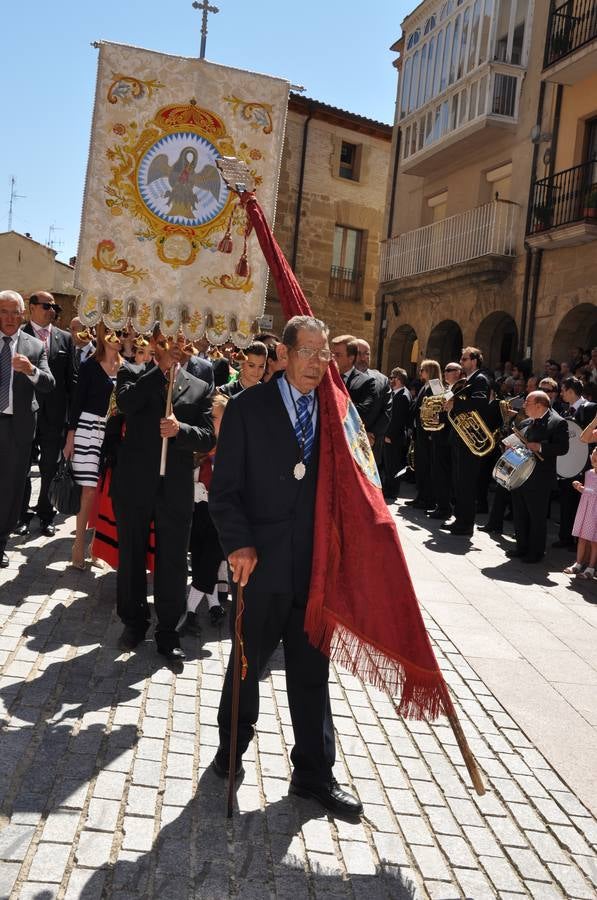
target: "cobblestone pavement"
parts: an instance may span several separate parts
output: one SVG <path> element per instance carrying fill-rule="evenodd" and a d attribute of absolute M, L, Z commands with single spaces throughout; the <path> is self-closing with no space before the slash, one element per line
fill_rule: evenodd
<path fill-rule="evenodd" d="M 204 623 L 204 640 L 184 639 L 189 659 L 181 676 L 163 667 L 149 639 L 136 654 L 119 654 L 116 645 L 120 627 L 114 613 L 115 573 L 68 568 L 72 522 L 66 522 L 51 541 L 37 536 L 25 544 L 10 543 L 11 568 L 0 573 L 0 680 L 1 746 L 0 896 L 33 900 L 113 898 L 287 900 L 413 898 L 597 898 L 597 821 L 518 726 L 427 611 L 426 621 L 445 676 L 455 695 L 461 721 L 489 790 L 483 798 L 475 796 L 448 725 L 404 722 L 398 719 L 389 700 L 339 669 L 332 672 L 331 689 L 338 748 L 337 778 L 354 787 L 365 805 L 365 818 L 357 825 L 331 819 L 314 803 L 287 796 L 292 735 L 280 656 L 261 685 L 262 704 L 257 737 L 245 759 L 246 775 L 238 791 L 238 809 L 232 823 L 225 819 L 225 788 L 207 769 L 217 743 L 216 712 L 229 645 L 224 632 Z M 426 550 L 429 566 L 435 551 Z"/>

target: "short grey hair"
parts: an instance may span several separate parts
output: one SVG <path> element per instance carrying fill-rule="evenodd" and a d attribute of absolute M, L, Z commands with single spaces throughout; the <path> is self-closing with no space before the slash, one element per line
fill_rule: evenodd
<path fill-rule="evenodd" d="M 9 300 L 17 302 L 19 306 L 19 310 L 22 314 L 25 310 L 25 305 L 24 300 L 20 293 L 12 290 L 5 290 L 0 292 L 0 301 L 5 300 Z"/>
<path fill-rule="evenodd" d="M 304 330 L 323 334 L 326 339 L 329 333 L 329 328 L 324 322 L 312 316 L 298 315 L 291 318 L 286 324 L 282 336 L 282 343 L 291 348 L 296 346 L 299 331 Z"/>

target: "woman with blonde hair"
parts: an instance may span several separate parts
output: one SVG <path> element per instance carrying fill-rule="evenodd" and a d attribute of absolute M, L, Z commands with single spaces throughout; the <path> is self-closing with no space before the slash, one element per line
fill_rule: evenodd
<path fill-rule="evenodd" d="M 424 429 L 421 420 L 421 408 L 426 397 L 432 396 L 433 392 L 429 382 L 433 379 L 441 380 L 441 366 L 436 360 L 424 359 L 419 366 L 419 372 L 420 378 L 423 383 L 416 398 L 413 411 L 415 438 L 415 477 L 417 488 L 417 496 L 412 500 L 406 501 L 406 505 L 419 509 L 434 509 L 437 505 L 433 485 L 431 459 L 431 433 Z"/>
<path fill-rule="evenodd" d="M 108 330 L 101 321 L 96 328 L 96 352 L 80 365 L 75 398 L 69 420 L 69 429 L 63 453 L 66 459 L 71 459 L 75 481 L 81 486 L 81 506 L 77 516 L 76 533 L 72 553 L 72 566 L 79 569 L 85 569 L 85 535 L 97 485 L 100 454 L 111 397 L 115 386 L 117 373 L 124 361 L 121 355 L 121 332 Z"/>

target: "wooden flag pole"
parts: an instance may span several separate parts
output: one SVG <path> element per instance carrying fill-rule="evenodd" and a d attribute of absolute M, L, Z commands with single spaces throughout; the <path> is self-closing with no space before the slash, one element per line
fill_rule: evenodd
<path fill-rule="evenodd" d="M 444 710 L 448 719 L 477 795 L 482 796 L 487 792 L 485 787 L 475 759 L 469 746 L 464 733 L 455 709 L 448 695 L 444 700 Z"/>
<path fill-rule="evenodd" d="M 169 382 L 166 403 L 165 416 L 166 418 L 172 413 L 172 398 L 174 382 L 174 375 L 176 364 L 173 364 L 169 371 Z M 168 445 L 168 438 L 164 437 L 162 440 L 160 467 L 160 476 L 165 477 Z"/>
<path fill-rule="evenodd" d="M 242 642 L 242 619 L 244 607 L 244 587 L 238 582 L 237 589 L 235 625 L 233 648 L 233 675 L 231 707 L 229 766 L 227 810 L 227 818 L 233 818 L 233 808 L 236 790 L 236 766 L 239 708 L 241 674 Z"/>

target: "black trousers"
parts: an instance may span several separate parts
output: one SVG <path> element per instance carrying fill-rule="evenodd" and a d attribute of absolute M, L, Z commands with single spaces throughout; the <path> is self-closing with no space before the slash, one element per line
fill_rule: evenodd
<path fill-rule="evenodd" d="M 64 446 L 65 435 L 63 430 L 58 430 L 54 427 L 38 423 L 36 434 L 33 442 L 29 470 L 33 461 L 33 457 L 37 449 L 41 481 L 36 511 L 41 521 L 50 522 L 55 518 L 56 511 L 50 502 L 48 495 L 49 486 L 57 470 L 60 454 Z M 28 474 L 19 518 L 23 521 L 27 519 L 32 487 L 30 474 Z"/>
<path fill-rule="evenodd" d="M 575 478 L 569 479 L 558 479 L 558 483 L 560 500 L 560 514 L 559 539 L 562 543 L 573 544 L 575 540 L 572 535 L 572 530 L 581 495 L 572 486 L 573 480 L 582 480 L 582 473 Z"/>
<path fill-rule="evenodd" d="M 119 551 L 119 562 L 117 574 L 117 612 L 123 623 L 139 633 L 145 633 L 151 620 L 147 596 L 146 556 L 151 520 L 155 522 L 155 539 L 154 606 L 157 618 L 156 641 L 164 650 L 179 646 L 179 640 L 176 628 L 186 609 L 187 555 L 191 525 L 191 509 L 186 510 L 171 502 L 168 496 L 167 485 L 161 484 L 154 498 L 148 497 L 121 496 L 115 492 L 112 497 L 117 528 Z"/>
<path fill-rule="evenodd" d="M 533 557 L 541 557 L 545 552 L 548 508 L 549 504 L 549 489 L 529 489 L 524 486 L 511 492 L 517 549 L 521 554 Z"/>
<path fill-rule="evenodd" d="M 399 481 L 396 477 L 397 473 L 406 465 L 406 460 L 407 448 L 405 443 L 395 440 L 390 443 L 384 443 L 383 453 L 382 474 L 382 483 L 384 495 L 392 498 L 398 496 L 400 486 Z"/>
<path fill-rule="evenodd" d="M 452 476 L 451 447 L 442 430 L 431 437 L 431 467 L 433 486 L 436 503 L 439 509 L 449 513 L 451 510 Z M 446 424 L 445 428 L 450 427 Z"/>
<path fill-rule="evenodd" d="M 415 435 L 415 477 L 417 489 L 417 498 L 423 502 L 430 508 L 434 506 L 436 501 L 432 482 L 431 441 L 429 434 L 418 424 Z"/>
<path fill-rule="evenodd" d="M 3 552 L 9 536 L 19 519 L 29 464 L 31 449 L 31 444 L 17 444 L 14 432 L 12 415 L 0 415 L 0 552 Z"/>
<path fill-rule="evenodd" d="M 502 531 L 506 509 L 512 505 L 511 492 L 497 483 L 496 486 L 487 525 L 492 528 L 498 531 Z"/>
<path fill-rule="evenodd" d="M 477 484 L 481 462 L 481 458 L 474 455 L 468 450 L 459 437 L 452 438 L 452 447 L 454 510 L 456 522 L 461 525 L 473 528 L 475 520 L 477 491 Z"/>
<path fill-rule="evenodd" d="M 216 584 L 219 567 L 225 557 L 221 548 L 217 532 L 210 515 L 207 502 L 194 503 L 194 508 L 190 541 L 192 577 L 192 584 L 194 588 L 205 593 L 212 593 Z"/>
<path fill-rule="evenodd" d="M 247 677 L 240 683 L 240 693 L 237 760 L 243 755 L 252 739 L 259 712 L 259 679 L 281 639 L 284 647 L 287 693 L 295 741 L 290 757 L 294 768 L 293 779 L 306 786 L 329 784 L 335 759 L 335 743 L 328 687 L 329 659 L 309 643 L 304 630 L 305 607 L 291 594 L 261 593 L 252 589 L 250 582 L 244 590 L 245 604 L 242 627 L 245 654 L 248 662 Z M 225 678 L 218 714 L 220 756 L 227 760 L 229 755 L 234 645 Z M 236 589 L 234 589 L 233 606 L 231 613 L 233 623 L 236 612 Z"/>

